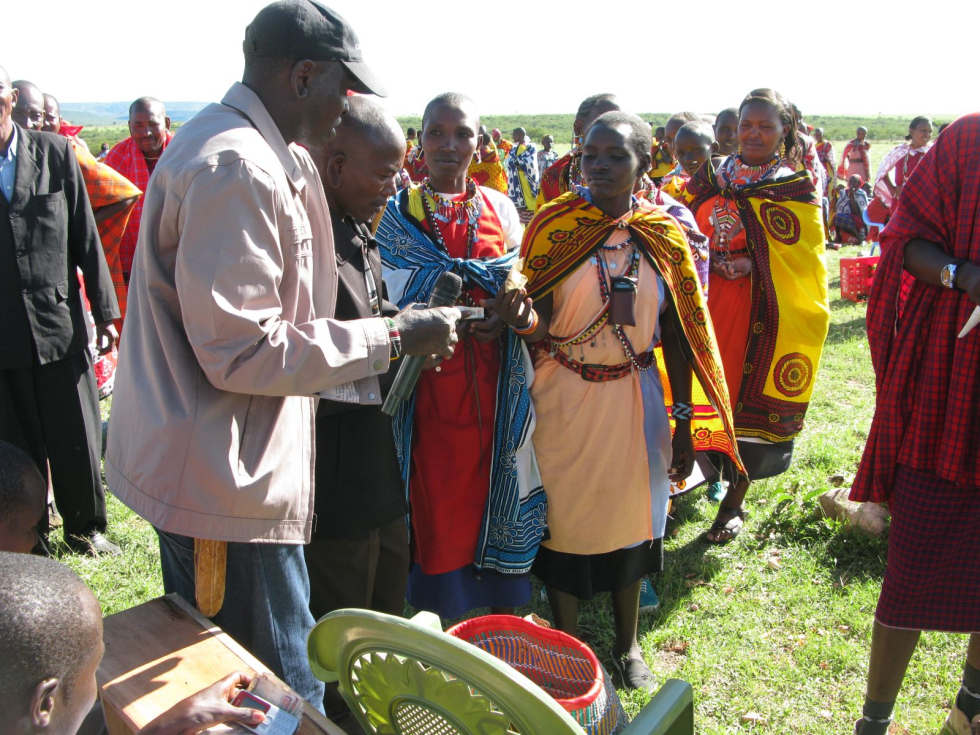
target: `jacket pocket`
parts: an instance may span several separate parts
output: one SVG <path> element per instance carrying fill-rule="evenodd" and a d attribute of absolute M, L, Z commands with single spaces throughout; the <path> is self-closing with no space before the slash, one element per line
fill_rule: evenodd
<path fill-rule="evenodd" d="M 65 281 L 75 274 L 74 261 L 69 267 L 68 240 L 68 219 L 66 203 L 62 192 L 51 194 L 37 195 L 32 198 L 25 214 L 25 222 L 28 226 L 28 247 L 32 284 L 32 288 L 50 287 Z"/>

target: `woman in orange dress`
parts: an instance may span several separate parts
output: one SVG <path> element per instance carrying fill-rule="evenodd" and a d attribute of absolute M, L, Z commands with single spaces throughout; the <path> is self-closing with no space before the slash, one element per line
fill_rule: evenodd
<path fill-rule="evenodd" d="M 567 634 L 576 635 L 578 602 L 600 592 L 611 592 L 616 630 L 612 659 L 627 688 L 649 688 L 654 682 L 637 643 L 638 603 L 643 576 L 660 571 L 670 482 L 685 479 L 693 468 L 695 447 L 691 429 L 692 373 L 728 421 L 719 420 L 719 435 L 738 464 L 721 372 L 696 268 L 682 227 L 667 210 L 633 195 L 634 186 L 650 167 L 650 127 L 635 115 L 612 111 L 596 119 L 585 138 L 581 163 L 590 187 L 577 187 L 547 205 L 530 224 L 522 246 L 527 287 L 498 292 L 495 308 L 500 317 L 534 347 L 535 378 L 531 390 L 537 417 L 535 448 L 548 502 L 548 536 L 538 551 L 532 571 L 545 583 L 556 625 Z M 660 343 L 669 386 L 662 383 L 654 348 Z M 673 438 L 664 395 L 668 386 L 672 395 L 671 414 L 676 426 Z"/>

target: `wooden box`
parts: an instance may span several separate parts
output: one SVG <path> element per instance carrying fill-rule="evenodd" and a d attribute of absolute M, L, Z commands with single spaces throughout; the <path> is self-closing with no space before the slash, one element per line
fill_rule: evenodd
<path fill-rule="evenodd" d="M 252 674 L 270 673 L 268 668 L 178 595 L 168 595 L 104 618 L 105 655 L 97 673 L 99 691 L 105 714 L 109 735 L 132 735 L 173 705 L 235 671 L 242 670 Z M 298 734 L 304 735 L 344 735 L 343 731 L 306 703 Z M 276 680 L 281 687 L 289 689 L 283 682 Z"/>

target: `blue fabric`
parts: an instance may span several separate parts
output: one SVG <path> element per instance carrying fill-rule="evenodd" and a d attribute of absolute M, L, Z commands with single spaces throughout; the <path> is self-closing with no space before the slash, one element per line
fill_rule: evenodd
<path fill-rule="evenodd" d="M 12 126 L 13 132 L 10 139 L 8 149 L 6 155 L 0 159 L 0 189 L 9 204 L 12 198 L 15 180 L 18 138 L 19 137 L 18 126 L 14 123 Z"/>
<path fill-rule="evenodd" d="M 410 569 L 406 600 L 416 609 L 434 612 L 444 619 L 462 617 L 474 609 L 488 607 L 520 607 L 529 603 L 532 594 L 530 574 L 502 574 L 492 570 L 486 570 L 478 577 L 472 567 L 468 566 L 446 573 L 431 575 L 424 574 L 419 565 L 413 563 Z"/>
<path fill-rule="evenodd" d="M 323 713 L 324 684 L 313 677 L 308 661 L 306 639 L 315 622 L 309 610 L 310 590 L 302 545 L 229 542 L 227 546 L 227 580 L 224 604 L 213 621 L 310 703 Z M 159 539 L 164 588 L 167 594 L 176 592 L 189 601 L 195 601 L 194 566 L 194 539 L 156 529 Z"/>
<path fill-rule="evenodd" d="M 518 450 L 528 441 L 532 418 L 532 406 L 520 338 L 508 329 L 501 335 L 502 349 L 500 374 L 498 382 L 495 429 L 489 493 L 474 561 L 477 571 L 496 570 L 508 574 L 524 574 L 529 571 L 546 526 L 546 499 L 542 486 L 533 487 L 521 498 L 517 457 Z M 407 189 L 390 199 L 376 234 L 385 271 L 397 270 L 407 274 L 404 291 L 398 303 L 400 309 L 412 303 L 426 303 L 433 286 L 443 272 L 452 272 L 462 277 L 464 286 L 478 286 L 490 293 L 496 293 L 505 280 L 518 256 L 517 251 L 489 260 L 451 258 L 400 211 L 399 202 L 409 194 Z M 393 422 L 395 440 L 405 493 L 409 497 L 412 436 L 415 403 L 413 394 L 411 401 L 404 402 Z"/>

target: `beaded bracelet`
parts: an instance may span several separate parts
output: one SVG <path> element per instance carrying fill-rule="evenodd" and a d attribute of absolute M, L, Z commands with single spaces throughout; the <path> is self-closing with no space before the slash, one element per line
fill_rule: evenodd
<path fill-rule="evenodd" d="M 524 328 L 512 327 L 514 333 L 520 336 L 527 336 L 533 333 L 537 329 L 539 322 L 539 317 L 536 311 L 532 309 L 530 319 L 528 324 Z"/>
<path fill-rule="evenodd" d="M 384 321 L 387 327 L 390 344 L 390 361 L 398 360 L 401 356 L 401 344 L 400 333 L 393 319 L 385 317 Z"/>
<path fill-rule="evenodd" d="M 692 405 L 689 403 L 674 403 L 671 407 L 671 411 L 672 417 L 676 420 L 691 420 L 693 415 Z"/>

